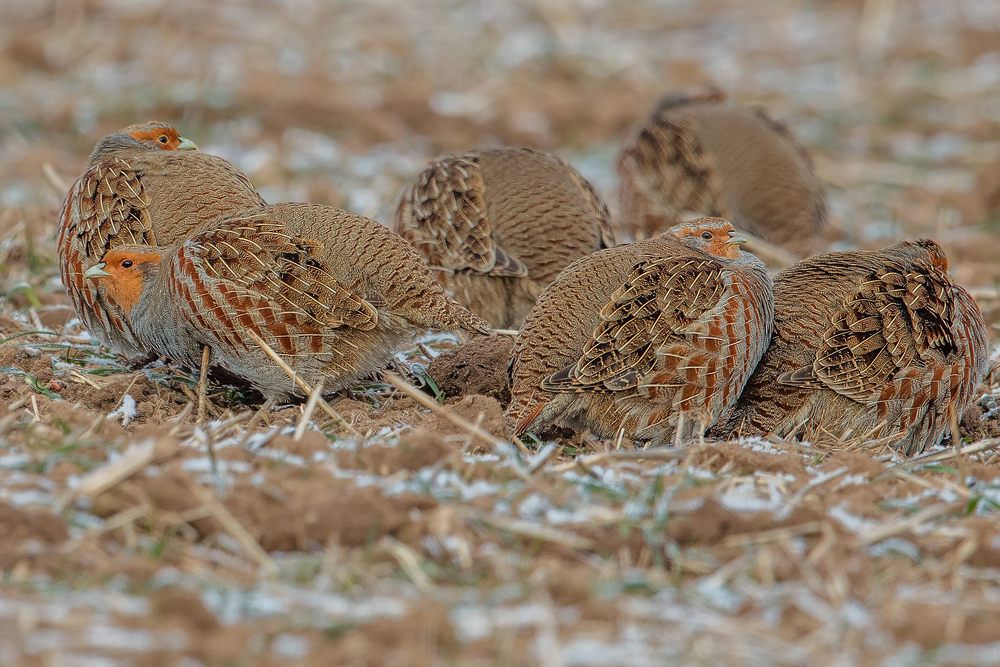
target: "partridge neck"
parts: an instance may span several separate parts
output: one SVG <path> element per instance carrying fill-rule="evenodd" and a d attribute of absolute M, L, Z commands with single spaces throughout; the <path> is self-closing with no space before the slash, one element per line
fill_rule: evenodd
<path fill-rule="evenodd" d="M 90 167 L 103 160 L 113 156 L 117 153 L 124 151 L 140 150 L 144 148 L 138 141 L 126 134 L 115 134 L 106 137 L 100 141 L 94 149 L 90 156 L 89 161 Z"/>

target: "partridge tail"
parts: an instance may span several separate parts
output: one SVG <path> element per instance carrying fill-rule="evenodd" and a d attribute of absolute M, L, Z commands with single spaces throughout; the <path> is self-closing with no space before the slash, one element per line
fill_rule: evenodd
<path fill-rule="evenodd" d="M 540 401 L 536 404 L 536 399 L 534 395 L 515 398 L 508 407 L 505 416 L 505 421 L 510 434 L 516 437 L 523 435 L 545 406 L 548 401 Z"/>
<path fill-rule="evenodd" d="M 418 323 L 434 328 L 444 330 L 462 330 L 487 335 L 494 335 L 492 327 L 490 323 L 467 309 L 445 295 L 442 289 L 434 300 L 433 304 L 422 313 Z"/>

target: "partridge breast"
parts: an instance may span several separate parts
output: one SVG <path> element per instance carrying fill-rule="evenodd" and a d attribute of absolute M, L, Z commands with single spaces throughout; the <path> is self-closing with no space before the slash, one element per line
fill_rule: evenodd
<path fill-rule="evenodd" d="M 933 241 L 904 242 L 878 252 L 844 252 L 812 257 L 780 272 L 775 280 L 776 317 L 774 338 L 722 432 L 728 435 L 777 435 L 841 440 L 857 438 L 885 443 L 908 455 L 939 442 L 951 424 L 951 409 L 960 420 L 987 368 L 987 340 L 984 320 L 971 296 L 949 278 L 944 251 Z"/>
<path fill-rule="evenodd" d="M 591 185 L 571 166 L 554 156 L 529 149 L 505 148 L 441 157 L 424 171 L 402 197 L 395 220 L 396 230 L 416 248 L 455 299 L 499 328 L 519 327 L 543 288 L 571 262 L 597 250 L 614 245 L 609 211 Z"/>
<path fill-rule="evenodd" d="M 625 146 L 619 160 L 620 239 L 648 238 L 681 221 L 687 213 L 728 218 L 738 227 L 783 248 L 800 257 L 824 251 L 826 244 L 823 235 L 826 217 L 824 190 L 814 173 L 809 155 L 785 127 L 771 118 L 763 110 L 749 111 L 725 104 L 725 97 L 717 91 L 702 96 L 670 95 L 660 101 L 645 124 L 636 131 Z"/>
<path fill-rule="evenodd" d="M 84 272 L 110 249 L 127 244 L 166 246 L 174 244 L 219 215 L 265 204 L 245 175 L 223 159 L 193 150 L 194 144 L 178 136 L 175 129 L 164 123 L 152 122 L 127 128 L 102 140 L 91 157 L 88 168 L 72 187 L 64 203 L 60 219 L 58 254 L 62 279 L 78 315 L 92 335 L 105 345 L 118 349 L 130 356 L 147 353 L 127 325 L 108 307 L 95 282 L 84 278 Z"/>

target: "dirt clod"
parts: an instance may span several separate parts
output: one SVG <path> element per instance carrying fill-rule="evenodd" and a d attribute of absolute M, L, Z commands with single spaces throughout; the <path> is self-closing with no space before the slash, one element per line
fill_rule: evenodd
<path fill-rule="evenodd" d="M 501 406 L 506 406 L 511 399 L 507 369 L 514 340 L 507 336 L 498 335 L 493 337 L 476 336 L 455 349 L 441 354 L 431 362 L 426 370 L 442 392 L 451 397 L 479 394 L 497 399 Z"/>

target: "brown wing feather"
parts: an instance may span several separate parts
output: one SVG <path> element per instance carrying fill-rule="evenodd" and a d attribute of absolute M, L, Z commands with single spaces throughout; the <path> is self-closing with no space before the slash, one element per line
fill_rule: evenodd
<path fill-rule="evenodd" d="M 87 171 L 82 178 L 79 203 L 80 207 L 80 220 L 76 230 L 88 258 L 100 258 L 108 249 L 125 244 L 156 245 L 149 208 L 150 200 L 137 173 L 127 161 L 120 158 L 115 158 L 96 165 Z"/>
<path fill-rule="evenodd" d="M 718 302 L 724 289 L 721 263 L 707 259 L 663 259 L 638 263 L 624 284 L 612 294 L 611 299 L 601 310 L 601 322 L 585 346 L 578 361 L 543 380 L 542 389 L 553 392 L 619 390 L 637 387 L 642 377 L 654 369 L 659 349 L 682 332 Z"/>
<path fill-rule="evenodd" d="M 430 264 L 458 272 L 516 277 L 527 277 L 528 270 L 523 263 L 503 250 L 490 236 L 491 232 L 484 195 L 484 184 L 476 156 L 451 156 L 439 160 L 422 173 L 401 204 L 401 209 L 408 207 L 410 219 L 401 226 L 400 233 L 423 253 Z"/>
<path fill-rule="evenodd" d="M 917 356 L 928 361 L 933 350 L 943 357 L 957 350 L 952 334 L 954 293 L 952 284 L 942 269 L 916 266 L 908 267 L 892 262 L 864 281 L 840 310 L 835 313 L 813 364 L 779 376 L 779 383 L 806 388 L 826 387 L 862 403 L 873 400 L 885 384 L 893 380 L 900 371 L 912 366 Z"/>
<path fill-rule="evenodd" d="M 286 313 L 304 319 L 300 324 L 336 328 L 344 325 L 361 330 L 370 330 L 376 326 L 378 313 L 374 306 L 342 283 L 329 267 L 316 257 L 323 246 L 319 241 L 289 235 L 282 224 L 251 218 L 240 220 L 231 220 L 223 226 L 198 234 L 185 244 L 196 250 L 200 270 L 209 278 L 226 283 L 228 287 L 259 297 L 280 305 Z"/>

